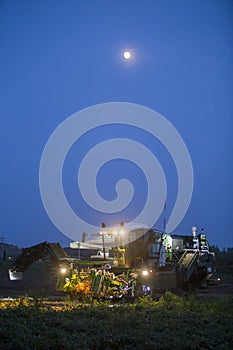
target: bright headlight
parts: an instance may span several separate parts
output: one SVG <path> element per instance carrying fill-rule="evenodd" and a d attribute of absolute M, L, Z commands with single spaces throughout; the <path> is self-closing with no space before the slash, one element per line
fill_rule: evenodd
<path fill-rule="evenodd" d="M 63 275 L 64 274 L 67 272 L 67 268 L 61 268 L 60 271 Z"/>
<path fill-rule="evenodd" d="M 146 270 L 143 270 L 142 273 L 143 276 L 146 276 L 150 273 Z"/>

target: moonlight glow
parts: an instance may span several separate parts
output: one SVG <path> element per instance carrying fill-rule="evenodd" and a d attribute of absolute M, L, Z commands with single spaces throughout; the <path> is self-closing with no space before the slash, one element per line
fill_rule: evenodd
<path fill-rule="evenodd" d="M 124 54 L 123 54 L 125 59 L 128 60 L 131 58 L 131 53 L 129 51 L 125 51 Z"/>

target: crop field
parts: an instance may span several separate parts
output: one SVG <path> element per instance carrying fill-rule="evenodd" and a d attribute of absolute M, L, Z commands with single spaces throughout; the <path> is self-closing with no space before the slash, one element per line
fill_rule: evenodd
<path fill-rule="evenodd" d="M 168 292 L 158 302 L 142 299 L 134 303 L 122 304 L 97 303 L 87 304 L 64 302 L 46 302 L 36 299 L 22 298 L 9 301 L 1 300 L 0 305 L 0 349 L 24 349 L 86 349 L 142 349 L 223 349 L 228 350 L 233 349 L 233 298 L 213 299 L 203 299 L 192 296 L 180 297 Z"/>
<path fill-rule="evenodd" d="M 233 305 L 232 278 L 229 274 L 220 286 L 197 292 L 193 295 L 177 296 L 168 292 L 157 302 L 153 301 L 148 298 L 141 299 L 133 303 L 122 303 L 111 304 L 107 302 L 100 303 L 93 300 L 88 303 L 81 303 L 77 301 L 70 301 L 64 294 L 56 291 L 56 276 L 52 270 L 46 269 L 44 265 L 40 263 L 34 264 L 26 273 L 23 281 L 9 281 L 7 274 L 9 263 L 0 262 L 0 349 L 29 349 L 86 349 L 94 350 L 101 349 L 178 349 L 221 349 L 228 350 L 233 349 Z"/>

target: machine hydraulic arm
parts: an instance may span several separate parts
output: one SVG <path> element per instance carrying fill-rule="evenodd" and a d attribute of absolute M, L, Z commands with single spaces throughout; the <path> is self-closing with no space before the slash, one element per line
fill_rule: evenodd
<path fill-rule="evenodd" d="M 11 280 L 22 279 L 23 275 L 22 274 L 27 268 L 35 262 L 41 259 L 44 260 L 50 261 L 53 263 L 57 263 L 66 261 L 70 261 L 70 259 L 62 248 L 59 243 L 53 243 L 43 242 L 28 248 L 23 248 L 21 253 L 16 259 L 13 264 L 13 265 L 9 271 L 9 276 Z"/>

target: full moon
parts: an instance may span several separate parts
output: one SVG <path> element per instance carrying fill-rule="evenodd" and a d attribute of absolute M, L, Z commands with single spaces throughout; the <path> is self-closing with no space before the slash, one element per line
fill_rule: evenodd
<path fill-rule="evenodd" d="M 123 55 L 126 60 L 129 60 L 131 57 L 131 53 L 129 51 L 125 51 Z"/>

